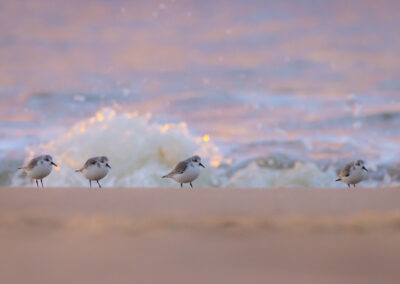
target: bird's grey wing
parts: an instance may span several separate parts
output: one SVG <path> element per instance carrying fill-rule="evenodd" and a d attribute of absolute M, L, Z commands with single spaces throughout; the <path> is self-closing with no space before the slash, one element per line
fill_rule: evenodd
<path fill-rule="evenodd" d="M 176 174 L 182 174 L 186 169 L 188 164 L 187 161 L 183 161 L 179 163 L 178 163 L 174 169 L 168 174 L 165 176 L 163 177 L 170 177 Z"/>
<path fill-rule="evenodd" d="M 97 157 L 93 157 L 95 158 L 91 158 L 87 160 L 81 169 L 80 169 L 76 171 L 80 172 L 89 167 L 92 163 L 97 161 Z"/>
<path fill-rule="evenodd" d="M 27 169 L 33 169 L 37 164 L 39 160 L 39 157 L 37 157 L 33 159 L 28 163 L 28 165 L 24 167 Z"/>
<path fill-rule="evenodd" d="M 92 165 L 96 164 L 98 162 L 99 158 L 98 157 L 94 157 L 89 159 L 88 159 L 84 165 L 83 169 L 84 168 L 85 169 Z"/>
<path fill-rule="evenodd" d="M 188 165 L 187 161 L 183 161 L 177 164 L 177 165 L 172 172 L 172 173 L 177 174 L 182 174 L 186 169 Z"/>
<path fill-rule="evenodd" d="M 353 165 L 351 162 L 350 164 L 348 164 L 342 169 L 340 173 L 340 177 L 346 177 L 350 176 L 350 175 Z"/>

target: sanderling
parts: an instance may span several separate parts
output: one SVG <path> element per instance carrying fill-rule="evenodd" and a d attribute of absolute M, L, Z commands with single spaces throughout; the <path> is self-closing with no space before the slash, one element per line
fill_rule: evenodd
<path fill-rule="evenodd" d="M 49 175 L 51 173 L 53 165 L 57 167 L 57 166 L 53 161 L 52 157 L 49 155 L 42 155 L 32 159 L 27 165 L 17 169 L 19 169 L 24 170 L 28 176 L 36 181 L 37 188 L 39 185 L 38 181 L 40 180 L 41 182 L 42 188 L 43 186 L 44 188 L 42 179 Z"/>
<path fill-rule="evenodd" d="M 99 180 L 100 180 L 106 176 L 111 168 L 108 162 L 109 162 L 108 158 L 104 156 L 100 156 L 102 157 L 95 157 L 88 159 L 82 168 L 78 170 L 75 171 L 77 172 L 81 172 L 84 176 L 84 177 L 88 179 L 90 187 L 92 187 L 91 184 L 92 180 L 97 182 L 100 189 L 101 187 Z"/>
<path fill-rule="evenodd" d="M 189 183 L 192 188 L 193 188 L 192 181 L 193 181 L 198 178 L 198 177 L 200 173 L 200 167 L 206 168 L 205 167 L 201 162 L 201 158 L 196 155 L 192 157 L 178 163 L 174 169 L 168 174 L 162 177 L 163 178 L 171 178 L 177 182 L 181 184 L 181 188 L 183 185 L 183 183 Z"/>
<path fill-rule="evenodd" d="M 356 161 L 348 164 L 340 171 L 338 179 L 335 181 L 342 181 L 347 184 L 349 188 L 352 183 L 354 187 L 355 187 L 357 183 L 361 182 L 365 177 L 365 172 L 369 172 L 368 171 L 364 165 L 364 161 L 360 160 Z"/>

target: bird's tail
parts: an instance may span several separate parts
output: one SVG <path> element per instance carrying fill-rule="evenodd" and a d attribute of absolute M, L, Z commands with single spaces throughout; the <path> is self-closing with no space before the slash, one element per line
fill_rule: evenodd
<path fill-rule="evenodd" d="M 82 169 L 78 169 L 80 170 L 75 170 L 75 172 L 82 172 Z"/>
<path fill-rule="evenodd" d="M 169 174 L 162 176 L 162 178 L 170 178 L 172 176 Z"/>
<path fill-rule="evenodd" d="M 341 181 L 341 178 L 339 178 L 335 181 L 338 182 L 336 181 Z"/>
<path fill-rule="evenodd" d="M 18 167 L 20 168 L 16 168 L 19 170 L 23 169 L 23 167 Z"/>

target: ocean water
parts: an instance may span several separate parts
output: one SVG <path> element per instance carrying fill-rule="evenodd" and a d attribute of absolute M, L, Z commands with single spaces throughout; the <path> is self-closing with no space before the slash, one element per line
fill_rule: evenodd
<path fill-rule="evenodd" d="M 135 187 L 177 187 L 172 181 L 159 178 L 179 161 L 194 154 L 201 155 L 207 167 L 194 186 L 229 187 L 342 187 L 346 185 L 334 182 L 339 168 L 353 159 L 364 159 L 370 172 L 364 187 L 400 185 L 400 63 L 398 53 L 399 40 L 397 34 L 400 21 L 395 12 L 400 8 L 398 1 L 384 1 L 378 5 L 373 1 L 283 1 L 252 1 L 244 6 L 243 1 L 213 2 L 148 1 L 144 3 L 119 1 L 73 2 L 67 4 L 59 2 L 34 1 L 30 4 L 3 0 L 0 11 L 0 160 L 0 185 L 32 186 L 33 182 L 16 169 L 35 155 L 49 153 L 60 166 L 44 182 L 49 186 L 87 186 L 87 181 L 74 172 L 91 156 L 106 155 L 110 158 L 112 170 L 102 183 L 106 186 Z"/>

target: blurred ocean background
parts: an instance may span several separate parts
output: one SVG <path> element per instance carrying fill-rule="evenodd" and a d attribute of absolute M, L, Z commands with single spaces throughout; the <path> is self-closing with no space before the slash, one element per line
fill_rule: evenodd
<path fill-rule="evenodd" d="M 400 184 L 400 17 L 400 2 L 395 0 L 319 1 L 100 1 L 3 1 L 0 7 L 0 185 L 33 186 L 32 181 L 15 169 L 35 155 L 50 153 L 59 167 L 44 181 L 47 186 L 87 186 L 87 181 L 75 172 L 90 156 L 105 155 L 111 159 L 112 172 L 103 182 L 104 186 L 137 187 L 177 187 L 175 183 L 159 178 L 180 160 L 197 153 L 201 155 L 207 166 L 195 186 L 230 187 L 345 187 L 334 181 L 339 168 L 353 159 L 364 159 L 371 174 L 363 186 L 395 186 Z"/>

